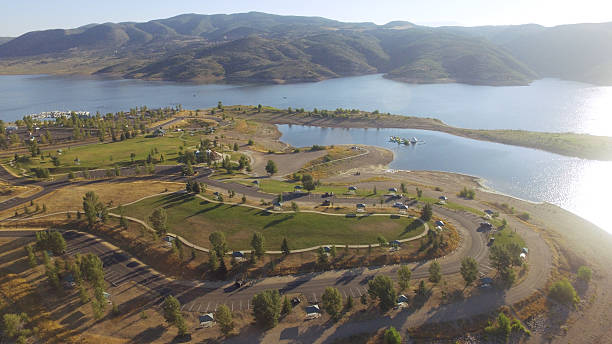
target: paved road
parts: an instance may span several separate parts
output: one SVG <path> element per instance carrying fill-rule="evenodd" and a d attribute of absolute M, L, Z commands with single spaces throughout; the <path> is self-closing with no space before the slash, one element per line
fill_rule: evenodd
<path fill-rule="evenodd" d="M 245 311 L 251 308 L 250 301 L 255 293 L 268 289 L 278 289 L 285 293 L 302 293 L 307 302 L 318 303 L 325 286 L 336 286 L 344 296 L 358 297 L 367 291 L 367 280 L 380 273 L 396 279 L 398 265 L 380 267 L 333 271 L 295 276 L 269 277 L 256 282 L 253 286 L 235 290 L 231 283 L 170 281 L 150 268 L 139 263 L 135 265 L 129 255 L 89 235 L 67 232 L 66 236 L 69 254 L 90 252 L 98 254 L 105 263 L 105 277 L 114 287 L 131 280 L 150 289 L 152 297 L 158 303 L 162 296 L 170 293 L 178 297 L 181 302 L 183 311 L 199 313 L 214 311 L 220 304 L 226 304 L 234 311 Z M 528 273 L 521 283 L 506 291 L 492 290 L 477 290 L 475 297 L 428 311 L 403 312 L 392 318 L 387 317 L 359 322 L 350 322 L 338 328 L 328 329 L 324 332 L 300 334 L 300 340 L 307 342 L 326 342 L 355 333 L 371 331 L 392 324 L 404 330 L 424 323 L 454 320 L 488 312 L 502 305 L 517 302 L 529 296 L 536 290 L 544 287 L 548 278 L 552 264 L 552 256 L 549 248 L 539 234 L 518 222 L 514 226 L 530 248 Z M 468 256 L 474 257 L 480 264 L 481 272 L 489 272 L 486 234 L 477 231 L 481 220 L 476 215 L 436 206 L 434 211 L 458 230 L 462 239 L 459 249 L 439 260 L 444 275 L 459 272 L 461 258 Z M 254 197 L 270 199 L 275 196 L 262 193 L 254 188 L 235 183 L 225 183 L 207 178 L 211 171 L 201 168 L 195 178 L 210 185 Z M 156 175 L 144 177 L 129 177 L 123 180 L 159 179 L 180 181 L 185 179 L 174 166 L 156 171 Z M 42 192 L 49 192 L 71 183 L 64 181 L 45 182 L 43 191 L 30 197 L 14 201 L 22 203 L 41 196 Z M 427 277 L 430 261 L 408 264 L 413 272 L 413 278 Z M 280 334 L 270 331 L 267 341 L 280 341 Z M 321 195 L 296 195 L 309 200 L 321 199 Z M 336 198 L 335 202 L 356 203 L 355 199 Z M 12 235 L 33 235 L 29 231 L 18 231 Z M 26 182 L 13 177 L 11 181 L 15 183 Z M 0 203 L 0 210 L 6 207 L 9 202 Z M 101 181 L 85 181 L 75 183 L 92 183 Z M 0 178 L 4 175 L 0 168 Z"/>

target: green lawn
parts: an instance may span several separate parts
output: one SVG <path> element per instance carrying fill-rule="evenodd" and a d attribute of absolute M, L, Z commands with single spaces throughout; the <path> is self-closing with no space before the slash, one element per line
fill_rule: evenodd
<path fill-rule="evenodd" d="M 389 216 L 375 216 L 355 218 L 305 213 L 273 214 L 248 207 L 217 204 L 192 196 L 174 194 L 150 198 L 126 207 L 125 212 L 131 216 L 146 220 L 155 208 L 164 206 L 168 214 L 169 230 L 184 237 L 188 240 L 204 247 L 209 247 L 208 235 L 215 230 L 225 232 L 230 248 L 241 250 L 250 249 L 250 240 L 255 230 L 264 234 L 267 250 L 279 250 L 283 237 L 287 238 L 292 249 L 309 247 L 321 244 L 366 244 L 375 243 L 378 236 L 382 235 L 388 240 L 401 239 L 413 237 L 423 232 L 424 228 L 420 223 L 404 217 L 393 218 Z"/>
<path fill-rule="evenodd" d="M 131 152 L 136 154 L 135 161 L 144 162 L 151 151 L 156 147 L 160 154 L 163 154 L 166 161 L 174 161 L 178 156 L 179 146 L 193 150 L 199 142 L 199 136 L 186 136 L 180 137 L 179 133 L 173 133 L 163 137 L 147 138 L 141 136 L 123 141 L 100 143 L 83 146 L 62 149 L 61 155 L 56 151 L 44 151 L 45 159 L 35 158 L 30 158 L 30 162 L 21 164 L 26 169 L 37 167 L 45 167 L 54 173 L 64 172 L 70 169 L 84 169 L 107 168 L 116 165 L 123 166 L 131 163 Z M 52 160 L 46 156 L 49 152 L 54 156 L 58 156 L 61 164 L 57 167 L 53 165 Z M 74 162 L 78 157 L 79 163 Z"/>
<path fill-rule="evenodd" d="M 507 245 L 513 243 L 517 244 L 521 247 L 526 247 L 524 240 L 520 236 L 510 229 L 506 228 L 494 234 L 495 240 L 493 246 L 500 246 Z"/>
<path fill-rule="evenodd" d="M 379 189 L 376 194 L 373 194 L 371 189 L 359 189 L 353 193 L 348 194 L 348 186 L 328 185 L 320 185 L 313 192 L 317 193 L 332 192 L 339 196 L 349 196 L 353 195 L 359 197 L 366 197 L 381 196 L 387 193 L 387 189 Z M 259 179 L 259 186 L 261 191 L 264 192 L 274 194 L 278 194 L 282 192 L 289 192 L 294 191 L 294 187 L 297 185 L 302 185 L 301 182 L 296 182 L 282 181 L 271 179 Z M 248 186 L 254 185 L 252 180 L 246 180 L 242 181 L 235 181 Z"/>

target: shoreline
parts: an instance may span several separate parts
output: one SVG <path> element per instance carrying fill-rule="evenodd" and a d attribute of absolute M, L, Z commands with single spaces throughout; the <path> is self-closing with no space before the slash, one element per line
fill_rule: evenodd
<path fill-rule="evenodd" d="M 444 133 L 455 136 L 475 140 L 534 149 L 564 156 L 588 160 L 603 161 L 612 161 L 612 137 L 578 133 L 546 132 L 506 129 L 476 129 L 455 127 L 447 124 L 437 118 L 385 114 L 358 110 L 352 111 L 345 110 L 338 114 L 334 111 L 322 110 L 315 112 L 289 112 L 288 110 L 266 107 L 261 111 L 257 111 L 256 107 L 240 105 L 227 106 L 230 111 L 236 107 L 245 107 L 255 111 L 247 114 L 235 113 L 236 118 L 256 120 L 277 125 L 298 125 L 328 128 L 365 129 L 403 129 L 426 130 Z"/>

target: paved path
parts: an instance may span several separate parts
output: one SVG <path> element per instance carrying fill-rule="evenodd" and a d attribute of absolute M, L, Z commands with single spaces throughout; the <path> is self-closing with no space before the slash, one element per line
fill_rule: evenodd
<path fill-rule="evenodd" d="M 200 313 L 213 311 L 221 304 L 225 304 L 234 311 L 248 311 L 251 307 L 250 301 L 255 294 L 267 289 L 278 289 L 284 293 L 301 293 L 308 303 L 319 303 L 325 287 L 335 285 L 345 297 L 349 295 L 357 298 L 367 291 L 367 281 L 380 273 L 396 279 L 398 265 L 362 268 L 266 278 L 259 280 L 252 286 L 235 289 L 232 281 L 221 282 L 191 281 L 171 281 L 144 265 L 128 266 L 133 260 L 125 253 L 106 245 L 99 239 L 87 234 L 74 235 L 66 233 L 69 254 L 91 252 L 101 255 L 105 264 L 105 277 L 113 287 L 131 280 L 150 289 L 152 294 L 152 302 L 158 302 L 162 296 L 171 293 L 179 298 L 184 312 Z M 447 321 L 488 312 L 502 305 L 517 302 L 531 295 L 534 290 L 544 287 L 548 278 L 552 261 L 550 250 L 538 234 L 524 227 L 518 230 L 530 247 L 530 267 L 526 278 L 519 284 L 506 291 L 490 290 L 476 290 L 476 295 L 464 301 L 433 309 L 399 312 L 387 317 L 330 327 L 321 332 L 300 334 L 300 340 L 307 342 L 326 342 L 355 333 L 373 331 L 391 324 L 404 330 L 427 322 Z M 458 274 L 461 259 L 466 256 L 474 257 L 480 264 L 481 272 L 488 272 L 488 252 L 486 244 L 486 234 L 477 231 L 481 219 L 472 214 L 437 208 L 437 212 L 458 229 L 463 239 L 458 249 L 446 257 L 439 259 L 443 275 Z M 415 279 L 427 277 L 430 262 L 417 262 L 409 264 Z M 271 330 L 264 341 L 281 342 L 280 333 Z M 15 236 L 32 235 L 31 231 L 13 231 Z M 7 231 L 0 231 L 0 235 L 5 236 Z"/>
<path fill-rule="evenodd" d="M 302 293 L 308 302 L 318 302 L 325 287 L 336 286 L 344 296 L 358 297 L 366 291 L 367 280 L 380 273 L 395 279 L 398 266 L 371 267 L 300 275 L 263 278 L 250 287 L 234 289 L 232 281 L 214 282 L 170 281 L 148 267 L 138 265 L 140 270 L 134 271 L 125 262 L 126 254 L 117 249 L 111 251 L 98 239 L 89 241 L 85 244 L 76 240 L 82 236 L 67 239 L 70 254 L 90 249 L 102 256 L 109 255 L 107 267 L 107 280 L 114 285 L 130 280 L 148 287 L 159 297 L 171 293 L 178 297 L 183 306 L 182 311 L 200 313 L 213 311 L 221 304 L 226 304 L 234 311 L 250 310 L 250 301 L 254 294 L 267 289 L 278 289 L 282 292 Z M 528 273 L 521 283 L 506 291 L 490 290 L 479 290 L 469 299 L 433 309 L 406 310 L 389 316 L 365 321 L 354 321 L 338 326 L 332 326 L 315 331 L 299 333 L 299 341 L 326 343 L 356 333 L 372 331 L 391 325 L 403 330 L 428 322 L 448 321 L 489 312 L 504 304 L 511 304 L 530 296 L 535 290 L 545 287 L 552 264 L 551 251 L 540 235 L 524 225 L 517 225 L 516 230 L 525 240 L 530 249 Z M 477 231 L 481 220 L 476 215 L 436 206 L 434 211 L 457 228 L 462 239 L 458 249 L 439 260 L 444 275 L 455 274 L 459 271 L 461 258 L 468 256 L 474 257 L 479 263 L 482 272 L 488 272 L 488 253 L 485 234 Z M 235 183 L 225 183 L 207 178 L 211 171 L 202 169 L 196 178 L 210 185 L 250 196 L 269 200 L 275 196 L 262 193 L 250 187 Z M 430 261 L 409 264 L 415 278 L 427 277 Z M 280 342 L 287 341 L 278 330 L 270 330 L 261 341 Z M 160 175 L 145 177 L 128 177 L 135 179 L 143 178 L 185 180 L 173 174 L 164 172 Z M 53 190 L 71 183 L 66 181 L 46 182 L 44 192 L 48 189 Z M 30 231 L 15 231 L 12 235 L 31 235 Z M 320 196 L 304 194 L 298 196 L 313 199 Z M 344 201 L 355 203 L 354 199 L 335 199 L 338 203 Z M 12 182 L 20 183 L 25 181 L 13 177 Z M 39 193 L 24 200 L 41 197 Z M 6 201 L 0 204 L 0 210 L 4 209 Z M 235 338 L 231 341 L 242 341 L 244 338 Z M 247 342 L 253 342 L 251 337 Z"/>

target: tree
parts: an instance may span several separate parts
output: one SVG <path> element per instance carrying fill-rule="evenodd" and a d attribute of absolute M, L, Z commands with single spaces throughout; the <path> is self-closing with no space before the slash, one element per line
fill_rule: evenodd
<path fill-rule="evenodd" d="M 572 304 L 578 302 L 578 297 L 575 290 L 569 281 L 565 278 L 553 283 L 549 291 L 549 295 L 554 299 L 559 302 L 567 304 Z"/>
<path fill-rule="evenodd" d="M 219 265 L 219 259 L 215 250 L 214 249 L 209 251 L 209 259 L 208 264 L 211 271 L 215 271 L 218 269 Z"/>
<path fill-rule="evenodd" d="M 154 230 L 160 235 L 165 235 L 167 232 L 167 214 L 165 210 L 166 209 L 159 207 L 161 208 L 156 208 L 151 215 L 150 214 L 149 220 L 151 223 Z"/>
<path fill-rule="evenodd" d="M 368 282 L 368 292 L 372 298 L 378 298 L 380 302 L 380 306 L 383 311 L 388 310 L 394 306 L 396 302 L 397 292 L 393 287 L 393 283 L 389 277 L 381 275 L 377 275 L 374 279 Z"/>
<path fill-rule="evenodd" d="M 305 190 L 310 191 L 314 190 L 316 187 L 316 185 L 312 176 L 313 175 L 308 174 L 304 174 L 301 179 L 302 184 Z"/>
<path fill-rule="evenodd" d="M 428 203 L 427 203 L 423 206 L 421 214 L 421 219 L 424 221 L 430 221 L 433 215 L 432 206 Z"/>
<path fill-rule="evenodd" d="M 224 233 L 219 231 L 215 231 L 209 235 L 209 240 L 212 246 L 213 250 L 215 250 L 218 257 L 223 257 L 228 250 L 228 249 Z"/>
<path fill-rule="evenodd" d="M 238 151 L 239 149 L 239 147 L 237 143 L 234 143 L 233 148 L 234 151 Z"/>
<path fill-rule="evenodd" d="M 215 318 L 219 325 L 222 333 L 227 336 L 234 328 L 234 324 L 231 312 L 229 308 L 224 304 L 220 305 L 215 313 Z"/>
<path fill-rule="evenodd" d="M 386 330 L 384 334 L 384 344 L 401 344 L 402 340 L 401 336 L 397 330 L 392 326 Z"/>
<path fill-rule="evenodd" d="M 264 238 L 262 234 L 256 231 L 253 235 L 251 242 L 251 245 L 257 257 L 260 258 L 262 257 L 265 251 L 264 250 Z"/>
<path fill-rule="evenodd" d="M 288 238 L 284 237 L 281 246 L 281 250 L 283 253 L 283 255 L 287 255 L 290 254 L 290 251 L 287 239 Z"/>
<path fill-rule="evenodd" d="M 10 338 L 15 338 L 19 337 L 24 329 L 26 322 L 27 316 L 24 312 L 20 315 L 16 314 L 4 314 L 2 320 L 2 328 L 5 334 Z"/>
<path fill-rule="evenodd" d="M 347 310 L 348 310 L 352 309 L 354 305 L 354 301 L 352 296 L 349 294 L 347 297 L 346 304 L 345 306 Z"/>
<path fill-rule="evenodd" d="M 428 292 L 426 285 L 424 280 L 421 280 L 418 287 L 416 291 L 416 294 L 419 296 L 425 296 Z"/>
<path fill-rule="evenodd" d="M 420 199 L 422 197 L 422 193 L 423 193 L 422 189 L 421 189 L 417 187 L 416 190 L 417 194 L 417 198 Z"/>
<path fill-rule="evenodd" d="M 333 319 L 338 320 L 341 314 L 342 307 L 343 303 L 342 300 L 342 296 L 337 288 L 331 287 L 326 287 L 326 288 L 322 296 L 322 304 L 323 308 Z"/>
<path fill-rule="evenodd" d="M 402 265 L 398 270 L 398 282 L 400 289 L 400 291 L 403 291 L 409 288 L 409 284 L 411 277 L 411 271 L 408 266 L 404 265 Z"/>
<path fill-rule="evenodd" d="M 183 175 L 188 176 L 192 176 L 194 175 L 194 171 L 191 163 L 188 161 L 183 168 Z"/>
<path fill-rule="evenodd" d="M 400 188 L 402 193 L 406 193 L 407 192 L 406 185 L 403 183 L 401 183 Z"/>
<path fill-rule="evenodd" d="M 429 281 L 433 283 L 437 283 L 441 280 L 440 265 L 435 259 L 431 264 L 429 268 Z"/>
<path fill-rule="evenodd" d="M 329 261 L 327 253 L 324 251 L 323 247 L 319 247 L 318 250 L 318 254 L 317 263 L 320 267 L 324 268 L 328 266 Z"/>
<path fill-rule="evenodd" d="M 297 203 L 293 202 L 291 202 L 291 205 L 292 211 L 297 212 L 299 211 L 299 207 L 298 207 Z"/>
<path fill-rule="evenodd" d="M 27 254 L 30 267 L 33 268 L 37 266 L 38 264 L 38 262 L 34 253 L 31 245 L 26 245 L 25 248 Z"/>
<path fill-rule="evenodd" d="M 277 166 L 276 165 L 274 161 L 270 160 L 269 159 L 266 165 L 265 170 L 268 174 L 273 175 L 278 172 Z"/>
<path fill-rule="evenodd" d="M 578 279 L 579 279 L 585 282 L 589 282 L 592 276 L 592 271 L 589 267 L 585 266 L 582 266 L 578 268 L 577 275 Z"/>
<path fill-rule="evenodd" d="M 90 227 L 99 221 L 106 222 L 108 215 L 108 210 L 105 204 L 100 201 L 98 196 L 92 191 L 88 191 L 85 195 L 83 199 L 83 208 Z"/>
<path fill-rule="evenodd" d="M 329 251 L 331 257 L 335 259 L 337 255 L 337 250 L 335 245 L 332 245 L 330 249 L 330 253 Z"/>
<path fill-rule="evenodd" d="M 163 315 L 166 321 L 171 324 L 175 325 L 179 331 L 179 335 L 184 335 L 186 332 L 186 327 L 185 322 L 183 316 L 180 311 L 181 306 L 180 303 L 174 296 L 170 295 L 171 296 L 166 297 L 163 304 Z"/>
<path fill-rule="evenodd" d="M 471 285 L 477 278 L 478 274 L 478 264 L 474 258 L 470 257 L 464 257 L 461 262 L 461 266 L 460 271 L 463 278 L 467 286 Z"/>
<path fill-rule="evenodd" d="M 277 325 L 280 314 L 281 306 L 281 299 L 278 290 L 266 290 L 255 295 L 252 300 L 253 310 L 253 314 L 258 325 L 264 328 L 271 328 Z"/>
<path fill-rule="evenodd" d="M 282 305 L 281 314 L 286 315 L 290 313 L 293 307 L 288 297 L 286 296 L 284 296 Z"/>

